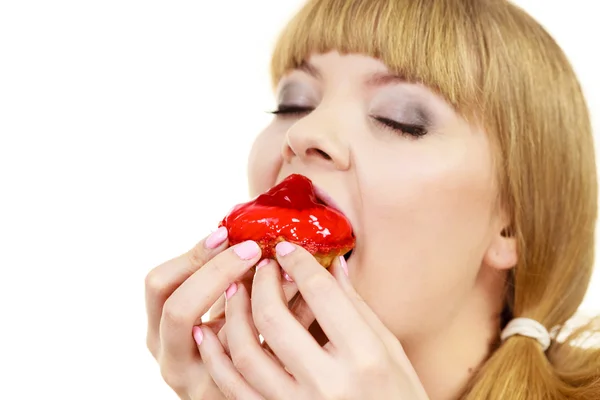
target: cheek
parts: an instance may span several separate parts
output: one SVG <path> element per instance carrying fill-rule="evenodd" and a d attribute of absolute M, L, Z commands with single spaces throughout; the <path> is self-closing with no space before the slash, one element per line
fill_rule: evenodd
<path fill-rule="evenodd" d="M 452 146 L 442 146 L 439 150 L 415 151 L 398 156 L 384 164 L 372 164 L 373 168 L 364 172 L 361 182 L 362 202 L 361 220 L 364 252 L 361 257 L 360 285 L 365 297 L 378 304 L 384 314 L 396 315 L 398 309 L 408 310 L 403 322 L 407 324 L 414 316 L 414 322 L 419 325 L 422 313 L 446 313 L 454 306 L 453 299 L 458 299 L 473 285 L 490 237 L 490 224 L 495 196 L 491 161 L 483 146 L 471 150 L 459 146 L 452 151 Z"/>
<path fill-rule="evenodd" d="M 369 216 L 365 221 L 371 228 L 375 226 L 387 226 L 386 232 L 375 233 L 403 241 L 408 241 L 427 251 L 433 244 L 437 246 L 460 241 L 470 241 L 463 246 L 473 246 L 477 238 L 484 239 L 484 234 L 490 224 L 491 213 L 496 194 L 492 164 L 486 141 L 473 139 L 475 143 L 459 141 L 442 143 L 437 146 L 430 146 L 399 154 L 395 154 L 394 159 L 375 167 L 361 183 L 363 187 L 361 192 L 366 194 L 364 199 L 365 213 Z"/>
<path fill-rule="evenodd" d="M 365 211 L 369 217 L 365 222 L 371 231 L 376 226 L 386 226 L 385 230 L 375 230 L 377 236 L 382 236 L 409 244 L 413 254 L 416 250 L 424 252 L 421 256 L 427 255 L 433 246 L 459 250 L 464 247 L 472 247 L 485 238 L 485 233 L 490 223 L 490 215 L 494 198 L 494 191 L 490 175 L 482 168 L 465 169 L 460 166 L 440 165 L 438 170 L 434 164 L 425 169 L 421 169 L 411 173 L 409 169 L 399 172 L 393 176 L 394 185 L 385 184 L 381 181 L 377 182 L 370 182 L 370 186 L 377 184 L 377 188 L 371 187 L 363 192 L 374 194 L 365 199 Z"/>
<path fill-rule="evenodd" d="M 262 193 L 272 187 L 276 180 L 277 176 L 282 164 L 281 149 L 282 148 L 284 135 L 279 133 L 271 127 L 267 127 L 262 133 L 258 135 L 253 145 L 249 155 L 248 164 L 248 179 L 250 196 L 254 197 Z"/>

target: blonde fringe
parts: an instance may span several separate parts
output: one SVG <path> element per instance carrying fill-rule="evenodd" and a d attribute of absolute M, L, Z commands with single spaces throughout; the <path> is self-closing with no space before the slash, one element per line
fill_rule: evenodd
<path fill-rule="evenodd" d="M 518 241 L 519 261 L 513 272 L 511 294 L 506 303 L 512 316 L 535 318 L 547 327 L 565 326 L 577 310 L 587 290 L 594 264 L 594 236 L 597 213 L 597 187 L 594 145 L 586 102 L 572 68 L 561 49 L 544 29 L 521 9 L 504 0 L 311 0 L 300 10 L 283 31 L 275 47 L 271 65 L 273 86 L 277 85 L 282 76 L 305 61 L 312 54 L 336 50 L 343 54 L 358 53 L 381 59 L 390 69 L 410 82 L 422 83 L 444 97 L 459 113 L 472 122 L 481 124 L 490 135 L 497 149 L 496 162 L 501 190 L 499 202 L 512 214 L 513 222 L 510 231 Z M 587 325 L 578 329 L 564 341 L 556 341 L 545 355 L 534 340 L 515 336 L 497 348 L 474 376 L 461 398 L 466 400 L 499 399 L 600 399 L 600 349 L 576 345 L 576 341 L 598 332 L 598 320 L 594 319 Z"/>

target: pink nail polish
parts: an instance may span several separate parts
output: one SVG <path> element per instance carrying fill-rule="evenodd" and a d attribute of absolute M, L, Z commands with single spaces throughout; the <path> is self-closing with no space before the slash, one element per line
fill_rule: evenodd
<path fill-rule="evenodd" d="M 269 263 L 269 259 L 264 259 L 256 266 L 256 270 L 257 270 L 265 266 Z"/>
<path fill-rule="evenodd" d="M 203 339 L 203 335 L 202 331 L 199 326 L 194 326 L 192 331 L 194 339 L 199 347 Z"/>
<path fill-rule="evenodd" d="M 281 242 L 276 245 L 276 253 L 280 256 L 285 256 L 289 254 L 295 250 L 295 248 L 291 243 L 287 242 Z"/>
<path fill-rule="evenodd" d="M 293 280 L 289 275 L 288 273 L 284 273 L 284 278 L 289 282 L 293 282 Z"/>
<path fill-rule="evenodd" d="M 232 283 L 227 289 L 225 293 L 226 297 L 226 299 L 230 299 L 237 291 L 237 285 L 236 283 Z"/>
<path fill-rule="evenodd" d="M 346 276 L 350 276 L 349 275 L 347 263 L 344 257 L 345 256 L 340 256 L 340 263 L 343 270 Z"/>
<path fill-rule="evenodd" d="M 227 238 L 228 234 L 227 229 L 224 227 L 220 227 L 217 231 L 213 232 L 205 241 L 205 247 L 209 249 L 214 249 L 224 242 Z"/>
<path fill-rule="evenodd" d="M 257 243 L 253 241 L 246 241 L 235 246 L 234 250 L 235 254 L 243 260 L 249 260 L 255 257 L 260 253 L 260 249 Z"/>

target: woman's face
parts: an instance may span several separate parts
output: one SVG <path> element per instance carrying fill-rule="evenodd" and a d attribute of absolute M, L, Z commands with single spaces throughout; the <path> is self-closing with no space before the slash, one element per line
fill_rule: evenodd
<path fill-rule="evenodd" d="M 278 108 L 300 111 L 275 115 L 272 123 L 257 137 L 249 159 L 249 179 L 251 195 L 258 195 L 293 173 L 304 174 L 331 196 L 352 223 L 356 237 L 356 247 L 348 262 L 350 276 L 357 290 L 391 330 L 400 337 L 431 332 L 449 323 L 476 296 L 487 296 L 490 279 L 485 272 L 508 268 L 514 261 L 514 249 L 506 246 L 501 235 L 505 220 L 497 205 L 497 189 L 490 140 L 484 131 L 467 123 L 440 97 L 424 86 L 407 83 L 389 73 L 384 64 L 370 57 L 330 53 L 312 56 L 303 68 L 293 71 L 281 80 L 277 94 Z"/>

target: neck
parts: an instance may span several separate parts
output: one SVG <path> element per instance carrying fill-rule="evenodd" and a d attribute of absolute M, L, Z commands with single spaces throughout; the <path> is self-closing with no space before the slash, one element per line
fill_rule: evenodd
<path fill-rule="evenodd" d="M 449 400 L 458 398 L 473 375 L 489 356 L 498 340 L 500 328 L 500 317 L 504 303 L 505 283 L 506 275 L 483 268 L 470 295 L 466 297 L 460 310 L 443 328 L 427 336 L 420 335 L 416 338 L 408 338 L 402 342 L 405 351 L 431 400 Z"/>

